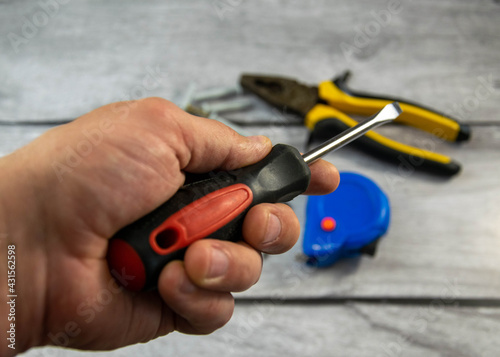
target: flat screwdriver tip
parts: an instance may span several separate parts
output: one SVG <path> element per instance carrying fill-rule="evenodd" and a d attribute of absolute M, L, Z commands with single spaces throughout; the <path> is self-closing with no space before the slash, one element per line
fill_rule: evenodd
<path fill-rule="evenodd" d="M 380 111 L 376 117 L 381 124 L 392 121 L 395 119 L 403 112 L 398 102 L 394 102 L 387 105 Z"/>

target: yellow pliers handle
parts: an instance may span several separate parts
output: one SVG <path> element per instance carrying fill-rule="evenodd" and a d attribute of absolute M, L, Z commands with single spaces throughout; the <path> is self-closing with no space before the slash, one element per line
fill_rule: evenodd
<path fill-rule="evenodd" d="M 444 155 L 408 145 L 395 141 L 373 131 L 370 131 L 356 141 L 352 144 L 372 155 L 401 166 L 407 171 L 412 169 L 429 171 L 442 176 L 452 176 L 456 174 L 460 171 L 460 165 L 449 157 Z M 312 137 L 322 140 L 332 137 L 357 124 L 357 122 L 342 112 L 328 105 L 318 104 L 306 115 L 305 122 L 307 127 L 311 129 Z"/>
<path fill-rule="evenodd" d="M 334 81 L 326 81 L 321 83 L 318 87 L 319 97 L 335 108 L 348 114 L 354 114 L 367 116 L 372 115 L 388 104 L 398 100 L 403 112 L 395 121 L 427 132 L 441 139 L 452 142 L 456 142 L 468 140 L 470 135 L 468 126 L 459 123 L 453 119 L 435 111 L 407 101 L 395 98 L 387 98 L 377 97 L 372 95 L 358 94 L 351 91 L 345 87 L 345 81 L 338 79 Z"/>

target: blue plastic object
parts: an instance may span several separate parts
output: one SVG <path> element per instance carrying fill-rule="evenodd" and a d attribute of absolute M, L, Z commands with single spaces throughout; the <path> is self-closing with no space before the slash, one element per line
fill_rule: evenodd
<path fill-rule="evenodd" d="M 309 196 L 307 206 L 306 221 L 303 245 L 303 250 L 308 259 L 309 264 L 320 267 L 325 267 L 331 265 L 340 259 L 357 256 L 363 253 L 374 253 L 374 247 L 377 241 L 388 229 L 390 218 L 390 208 L 388 199 L 384 192 L 370 179 L 360 174 L 348 172 L 341 172 L 339 188 L 329 195 L 317 196 Z"/>

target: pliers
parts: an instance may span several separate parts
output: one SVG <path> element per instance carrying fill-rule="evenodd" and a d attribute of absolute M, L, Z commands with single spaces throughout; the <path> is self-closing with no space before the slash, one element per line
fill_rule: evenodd
<path fill-rule="evenodd" d="M 470 128 L 443 114 L 403 99 L 385 97 L 353 91 L 347 87 L 347 81 L 351 72 L 346 72 L 332 81 L 325 81 L 316 86 L 305 85 L 293 79 L 275 76 L 244 74 L 240 78 L 240 85 L 245 89 L 255 94 L 268 103 L 285 112 L 293 112 L 304 117 L 304 123 L 312 132 L 311 136 L 318 139 L 333 136 L 358 123 L 346 114 L 367 116 L 372 115 L 391 102 L 398 101 L 404 112 L 397 118 L 395 122 L 416 128 L 427 132 L 442 140 L 453 142 L 461 142 L 470 139 Z M 445 155 L 401 143 L 374 132 L 370 131 L 353 144 L 373 155 L 399 165 L 403 164 L 410 165 L 416 170 L 426 171 L 445 176 L 452 176 L 460 172 L 460 164 Z"/>

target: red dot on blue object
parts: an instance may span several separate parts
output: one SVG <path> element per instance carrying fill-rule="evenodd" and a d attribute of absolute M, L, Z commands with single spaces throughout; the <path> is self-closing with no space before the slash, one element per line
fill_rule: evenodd
<path fill-rule="evenodd" d="M 331 217 L 324 217 L 321 221 L 321 229 L 326 232 L 330 232 L 336 229 L 336 221 Z"/>

